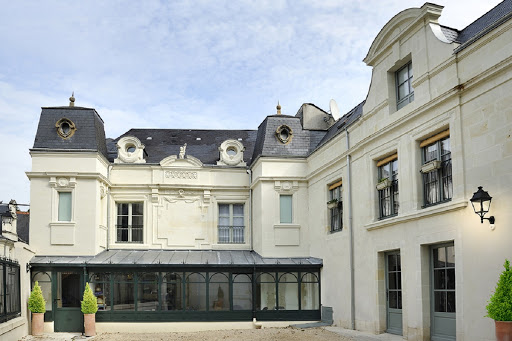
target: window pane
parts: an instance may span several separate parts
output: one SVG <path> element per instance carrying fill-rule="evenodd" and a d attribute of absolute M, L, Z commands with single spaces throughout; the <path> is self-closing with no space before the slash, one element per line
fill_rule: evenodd
<path fill-rule="evenodd" d="M 409 88 L 407 83 L 400 85 L 398 88 L 399 99 L 403 99 L 405 96 L 409 94 Z"/>
<path fill-rule="evenodd" d="M 222 226 L 230 226 L 230 221 L 229 216 L 227 217 L 219 217 L 219 225 Z"/>
<path fill-rule="evenodd" d="M 186 283 L 186 296 L 185 298 L 186 310 L 201 311 L 206 311 L 206 283 L 188 282 L 190 283 Z"/>
<path fill-rule="evenodd" d="M 408 71 L 408 67 L 407 66 L 398 71 L 398 78 L 399 84 L 401 84 L 405 82 L 409 77 Z"/>
<path fill-rule="evenodd" d="M 447 296 L 446 309 L 447 312 L 456 312 L 456 308 L 455 304 L 456 304 L 455 296 L 455 292 L 447 292 Z"/>
<path fill-rule="evenodd" d="M 436 291 L 434 294 L 434 311 L 437 312 L 446 312 L 446 292 L 444 291 Z"/>
<path fill-rule="evenodd" d="M 233 310 L 252 310 L 252 284 L 251 275 L 247 274 L 233 274 Z"/>
<path fill-rule="evenodd" d="M 154 311 L 158 310 L 158 295 L 157 282 L 146 283 L 138 283 L 138 290 L 137 311 Z"/>
<path fill-rule="evenodd" d="M 132 215 L 143 215 L 143 203 L 133 203 L 132 206 Z"/>
<path fill-rule="evenodd" d="M 134 284 L 127 282 L 114 282 L 114 310 L 135 310 L 134 291 Z"/>
<path fill-rule="evenodd" d="M 225 204 L 219 204 L 219 218 L 220 216 L 225 217 L 229 217 L 229 205 Z"/>
<path fill-rule="evenodd" d="M 211 310 L 218 311 L 225 311 L 230 310 L 229 293 L 229 284 L 226 277 L 226 282 L 222 283 L 209 283 L 209 305 Z"/>
<path fill-rule="evenodd" d="M 398 307 L 398 303 L 397 292 L 395 291 L 389 291 L 388 295 L 389 303 L 389 308 L 397 309 Z"/>
<path fill-rule="evenodd" d="M 183 291 L 182 290 L 182 281 L 181 277 L 177 274 L 171 273 L 167 273 L 162 279 L 161 289 L 162 301 L 162 310 L 179 310 L 183 309 L 182 300 Z"/>
<path fill-rule="evenodd" d="M 320 309 L 319 304 L 319 283 L 310 283 L 304 282 L 304 276 L 301 285 L 301 310 L 316 310 Z"/>
<path fill-rule="evenodd" d="M 292 196 L 290 195 L 280 195 L 280 223 L 292 223 Z"/>
<path fill-rule="evenodd" d="M 142 227 L 143 225 L 143 217 L 141 216 L 133 216 L 132 219 L 132 227 Z"/>
<path fill-rule="evenodd" d="M 59 196 L 58 217 L 58 221 L 71 221 L 71 192 L 59 192 Z"/>
<path fill-rule="evenodd" d="M 278 310 L 298 310 L 298 283 L 278 283 L 279 297 L 279 303 Z"/>
<path fill-rule="evenodd" d="M 276 287 L 275 283 L 258 283 L 256 291 L 256 310 L 274 310 L 276 307 Z"/>
<path fill-rule="evenodd" d="M 234 216 L 238 216 L 243 217 L 244 213 L 244 205 L 242 204 L 234 204 L 233 207 L 233 214 Z"/>
<path fill-rule="evenodd" d="M 93 282 L 94 283 L 90 283 L 91 289 L 96 297 L 97 298 L 98 310 L 106 311 L 111 310 L 110 301 L 111 296 L 110 287 L 110 281 L 106 281 L 108 282 L 97 283 Z"/>
<path fill-rule="evenodd" d="M 118 204 L 118 215 L 128 215 L 129 213 L 128 209 L 129 205 L 129 204 L 124 203 L 122 204 Z"/>

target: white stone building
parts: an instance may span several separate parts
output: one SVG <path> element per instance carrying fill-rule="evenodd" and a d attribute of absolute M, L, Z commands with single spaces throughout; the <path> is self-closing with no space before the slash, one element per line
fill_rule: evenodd
<path fill-rule="evenodd" d="M 218 326 L 233 320 L 245 327 L 252 321 L 311 321 L 332 319 L 335 325 L 376 333 L 398 333 L 408 340 L 493 340 L 494 322 L 485 316 L 485 307 L 506 258 L 511 258 L 512 221 L 512 111 L 512 1 L 506 0 L 461 31 L 438 25 L 442 7 L 430 3 L 398 13 L 381 29 L 363 61 L 374 71 L 367 98 L 339 120 L 312 104 L 304 104 L 295 116 L 277 114 L 266 117 L 257 130 L 211 130 L 133 129 L 115 139 L 105 138 L 104 123 L 95 109 L 71 106 L 43 108 L 31 154 L 33 167 L 27 174 L 31 182 L 30 244 L 36 254 L 30 262 L 32 281 L 38 280 L 47 296 L 46 330 L 82 330 L 79 302 L 85 281 L 94 289 L 101 310 L 97 313 L 98 331 L 141 330 L 150 322 L 153 329 L 174 330 L 184 322 L 196 322 L 197 329 L 208 320 Z M 496 221 L 479 220 L 469 200 L 481 185 L 493 198 L 489 213 Z"/>

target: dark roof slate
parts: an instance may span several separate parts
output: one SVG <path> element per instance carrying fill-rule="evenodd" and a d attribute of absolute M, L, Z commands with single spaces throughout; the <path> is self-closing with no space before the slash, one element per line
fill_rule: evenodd
<path fill-rule="evenodd" d="M 106 149 L 104 126 L 103 121 L 95 109 L 79 107 L 43 107 L 38 126 L 33 147 L 35 149 L 64 150 L 91 150 L 96 151 L 107 157 L 107 147 Z M 76 132 L 70 137 L 66 139 L 61 138 L 57 133 L 55 125 L 61 118 L 66 118 L 72 121 L 76 127 Z"/>
<path fill-rule="evenodd" d="M 106 250 L 94 256 L 34 256 L 29 263 L 33 266 L 52 265 L 63 266 L 85 264 L 89 266 L 113 266 L 117 265 L 132 266 L 199 266 L 258 266 L 262 267 L 269 266 L 286 266 L 321 267 L 323 263 L 322 259 L 311 257 L 277 258 L 271 258 L 263 257 L 256 252 L 247 250 L 237 250 L 233 251 L 227 250 Z"/>
<path fill-rule="evenodd" d="M 180 129 L 131 129 L 114 140 L 108 139 L 107 143 L 109 155 L 109 159 L 112 163 L 117 154 L 117 148 L 115 144 L 121 138 L 125 136 L 135 136 L 145 145 L 146 163 L 158 163 L 165 158 L 172 155 L 178 155 L 180 151 L 180 147 L 187 143 L 186 154 L 194 157 L 198 159 L 204 164 L 211 165 L 215 165 L 219 158 L 219 151 L 218 149 L 223 142 L 230 139 L 240 141 L 245 148 L 244 155 L 244 161 L 249 164 L 252 156 L 257 134 L 257 130 L 222 130 Z"/>
<path fill-rule="evenodd" d="M 29 226 L 30 214 L 27 212 L 18 212 L 17 217 L 17 230 L 18 238 L 22 241 L 28 244 L 29 244 Z"/>
<path fill-rule="evenodd" d="M 512 0 L 505 0 L 486 13 L 462 30 L 458 36 L 456 41 L 464 46 L 457 48 L 456 52 L 460 51 L 464 47 L 468 46 L 490 30 L 500 25 L 512 17 Z"/>
<path fill-rule="evenodd" d="M 448 27 L 446 26 L 442 26 L 441 24 L 441 30 L 444 35 L 449 42 L 451 43 L 456 41 L 459 34 L 459 31 L 453 28 Z"/>

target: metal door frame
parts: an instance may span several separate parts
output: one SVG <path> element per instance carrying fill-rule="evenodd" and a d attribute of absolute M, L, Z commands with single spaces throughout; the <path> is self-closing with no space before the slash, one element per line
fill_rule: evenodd
<path fill-rule="evenodd" d="M 392 308 L 389 307 L 389 273 L 388 256 L 393 255 L 397 255 L 401 257 L 399 257 L 400 263 L 400 293 L 402 293 L 402 275 L 401 254 L 400 250 L 395 250 L 393 251 L 387 252 L 384 254 L 385 262 L 385 279 L 386 301 L 386 332 L 389 333 L 399 335 L 403 335 L 403 321 L 401 324 L 402 328 L 401 330 L 390 328 L 389 315 L 391 311 L 390 309 L 395 310 L 397 314 L 399 309 L 401 314 L 403 319 L 402 308 L 398 309 Z"/>

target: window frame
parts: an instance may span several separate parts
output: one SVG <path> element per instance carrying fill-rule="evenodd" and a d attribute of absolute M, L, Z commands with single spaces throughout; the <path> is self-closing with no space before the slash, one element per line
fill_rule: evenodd
<path fill-rule="evenodd" d="M 404 107 L 408 104 L 414 101 L 414 88 L 412 87 L 413 75 L 412 65 L 412 61 L 410 61 L 404 65 L 395 72 L 395 83 L 396 97 L 396 101 L 397 111 Z M 404 97 L 400 98 L 400 88 L 402 85 L 406 85 L 408 89 L 408 94 L 404 95 Z M 400 82 L 399 75 L 402 70 L 407 69 L 407 79 L 402 82 Z"/>
<path fill-rule="evenodd" d="M 342 186 L 342 182 L 343 181 L 339 180 L 329 186 L 329 201 L 337 199 L 337 203 L 336 207 L 329 208 L 329 232 L 333 233 L 338 232 L 343 230 L 343 203 L 342 194 L 343 190 Z"/>
<path fill-rule="evenodd" d="M 116 202 L 116 243 L 123 243 L 144 244 L 144 216 L 145 206 L 143 201 L 134 201 L 132 202 Z M 142 217 L 142 224 L 140 228 L 136 227 L 134 228 L 132 223 L 134 215 L 133 215 L 133 204 L 141 204 L 142 208 L 142 214 L 134 216 Z M 123 214 L 121 216 L 127 216 L 128 220 L 127 227 L 119 227 L 124 225 L 118 224 L 120 214 L 119 209 L 120 205 L 128 205 L 128 211 L 127 215 Z M 141 229 L 141 240 L 133 241 L 133 229 Z M 127 240 L 119 240 L 120 229 L 127 229 Z"/>
<path fill-rule="evenodd" d="M 245 222 L 245 203 L 241 202 L 219 202 L 217 205 L 218 210 L 217 229 L 217 244 L 245 244 Z M 225 216 L 221 216 L 220 207 L 225 205 L 229 207 L 229 216 L 227 216 L 229 219 L 229 225 L 221 225 L 220 223 L 221 217 L 227 217 Z M 234 211 L 234 205 L 238 205 L 242 206 L 242 216 L 239 215 L 235 216 Z M 221 230 L 227 230 L 228 234 L 227 241 L 221 240 Z M 244 223 L 242 226 L 234 225 L 234 218 L 242 218 Z M 241 235 L 241 239 L 236 237 Z"/>
<path fill-rule="evenodd" d="M 386 159 L 383 160 L 385 163 L 378 165 L 378 183 L 386 179 L 392 182 L 390 186 L 382 189 L 378 189 L 379 215 L 379 219 L 384 219 L 396 216 L 398 215 L 399 207 L 399 200 L 398 177 L 398 159 L 397 155 L 390 160 L 386 162 Z M 384 203 L 386 198 L 389 198 L 389 204 L 385 206 L 389 206 L 389 213 L 384 211 Z M 388 168 L 388 173 L 389 175 L 385 177 L 383 174 L 384 168 Z"/>
<path fill-rule="evenodd" d="M 73 191 L 71 190 L 58 190 L 57 193 L 57 221 L 60 222 L 69 222 L 73 221 Z M 61 220 L 61 194 L 69 194 L 69 213 L 69 220 Z"/>
<path fill-rule="evenodd" d="M 0 323 L 2 323 L 15 318 L 21 316 L 21 299 L 20 266 L 18 261 L 0 258 L 0 288 L 1 292 L 0 297 Z M 8 267 L 11 271 L 15 270 L 14 276 L 8 276 Z M 15 281 L 14 282 L 8 281 L 8 278 Z M 9 283 L 10 289 L 7 288 Z"/>
<path fill-rule="evenodd" d="M 453 185 L 452 168 L 451 145 L 450 135 L 442 137 L 422 147 L 421 148 L 421 158 L 422 166 L 432 161 L 439 161 L 441 164 L 439 168 L 429 172 L 422 173 L 423 201 L 423 205 L 422 208 L 424 208 L 440 204 L 446 202 L 451 201 L 453 197 Z M 430 184 L 435 184 L 436 188 L 436 196 L 431 202 L 428 195 L 427 185 L 433 186 Z M 435 158 L 427 158 L 428 148 L 432 146 L 436 146 L 435 153 Z M 448 140 L 448 145 L 449 149 L 448 152 L 443 154 L 442 146 L 442 142 Z M 445 191 L 444 185 L 443 187 L 446 178 L 448 186 Z M 435 173 L 435 180 L 431 179 Z"/>

